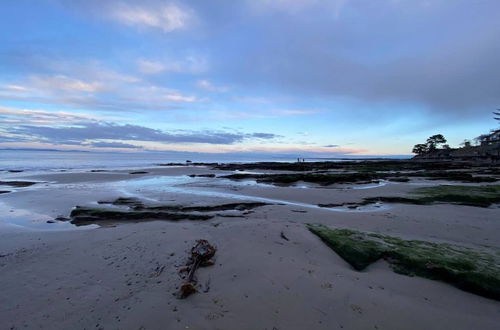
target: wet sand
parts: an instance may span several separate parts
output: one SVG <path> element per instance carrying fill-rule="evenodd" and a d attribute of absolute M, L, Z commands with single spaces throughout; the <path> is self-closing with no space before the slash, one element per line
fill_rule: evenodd
<path fill-rule="evenodd" d="M 41 174 L 17 173 L 2 174 L 1 181 L 17 180 L 41 182 L 29 187 L 8 189 L 14 192 L 0 195 L 1 222 L 0 235 L 0 322 L 3 329 L 316 329 L 496 329 L 500 320 L 500 303 L 461 290 L 441 282 L 396 274 L 381 260 L 361 273 L 355 270 L 306 229 L 305 223 L 321 223 L 334 228 L 351 228 L 406 238 L 457 244 L 477 248 L 500 247 L 500 209 L 450 205 L 382 205 L 356 209 L 342 208 L 329 209 L 317 207 L 318 203 L 335 203 L 358 202 L 366 197 L 401 196 L 419 185 L 435 185 L 440 183 L 417 180 L 407 183 L 385 183 L 378 185 L 344 185 L 324 187 L 301 184 L 291 187 L 279 187 L 247 181 L 239 182 L 216 178 L 188 177 L 189 174 L 227 174 L 232 173 L 201 167 L 145 168 L 146 174 L 131 174 L 127 171 L 60 173 Z M 243 217 L 217 217 L 203 222 L 186 221 L 176 222 L 157 221 L 119 224 L 114 227 L 85 226 L 77 228 L 67 222 L 48 224 L 47 220 L 60 216 L 68 216 L 74 205 L 95 206 L 98 200 L 111 200 L 118 197 L 136 197 L 152 203 L 194 205 L 212 205 L 242 201 L 264 201 L 274 204 L 254 209 Z M 215 266 L 199 269 L 200 292 L 182 300 L 176 298 L 177 289 L 183 282 L 178 272 L 186 263 L 189 251 L 196 239 L 206 239 L 218 248 Z"/>

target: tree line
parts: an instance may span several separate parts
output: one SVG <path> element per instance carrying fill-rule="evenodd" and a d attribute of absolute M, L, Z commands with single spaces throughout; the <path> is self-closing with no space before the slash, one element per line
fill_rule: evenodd
<path fill-rule="evenodd" d="M 440 145 L 443 145 L 443 149 L 449 149 L 449 145 L 445 144 L 447 141 L 442 134 L 437 134 L 432 136 L 427 139 L 426 143 L 418 144 L 415 145 L 412 151 L 414 153 L 418 155 L 420 155 L 428 153 L 437 150 Z"/>

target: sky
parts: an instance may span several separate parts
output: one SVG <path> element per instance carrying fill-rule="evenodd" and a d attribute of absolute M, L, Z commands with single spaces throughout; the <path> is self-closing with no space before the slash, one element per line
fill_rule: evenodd
<path fill-rule="evenodd" d="M 0 148 L 44 148 L 113 151 L 182 151 L 212 153 L 261 153 L 321 157 L 410 154 L 413 145 L 424 142 L 430 135 L 442 133 L 452 147 L 497 127 L 491 112 L 500 107 L 500 0 L 189 0 L 181 1 L 158 0 L 0 0 Z"/>

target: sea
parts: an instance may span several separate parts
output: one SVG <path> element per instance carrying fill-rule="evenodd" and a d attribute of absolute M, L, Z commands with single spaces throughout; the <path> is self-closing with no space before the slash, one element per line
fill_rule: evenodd
<path fill-rule="evenodd" d="M 274 157 L 267 155 L 215 154 L 182 153 L 172 152 L 93 152 L 71 151 L 36 150 L 0 150 L 0 171 L 16 170 L 29 171 L 58 170 L 93 169 L 123 169 L 142 168 L 155 166 L 159 164 L 172 163 L 185 163 L 188 161 L 203 163 L 226 163 L 249 162 L 260 162 L 267 161 L 282 162 L 297 161 L 297 158 L 289 156 L 280 156 Z"/>
<path fill-rule="evenodd" d="M 346 161 L 376 159 L 381 159 L 377 156 L 366 156 L 362 158 L 305 158 L 295 155 L 279 155 L 244 153 L 199 153 L 177 152 L 103 152 L 81 151 L 37 150 L 24 150 L 0 149 L 0 171 L 18 170 L 29 171 L 95 169 L 127 169 L 153 167 L 159 164 L 174 163 L 184 164 L 188 161 L 196 163 L 234 163 L 257 162 L 284 162 L 309 161 Z M 408 158 L 407 156 L 395 156 L 384 159 L 401 159 Z"/>

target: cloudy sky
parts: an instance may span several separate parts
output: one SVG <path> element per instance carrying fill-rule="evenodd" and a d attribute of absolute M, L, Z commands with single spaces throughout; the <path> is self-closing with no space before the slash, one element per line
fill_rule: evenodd
<path fill-rule="evenodd" d="M 491 112 L 500 106 L 500 0 L 198 0 L 180 1 L 158 0 L 1 0 L 0 8 L 0 147 L 15 147 L 136 151 L 141 150 L 173 150 L 177 151 L 285 153 L 310 156 L 410 154 L 411 146 L 438 132 L 444 134 L 452 146 L 486 132 L 495 126 Z"/>

